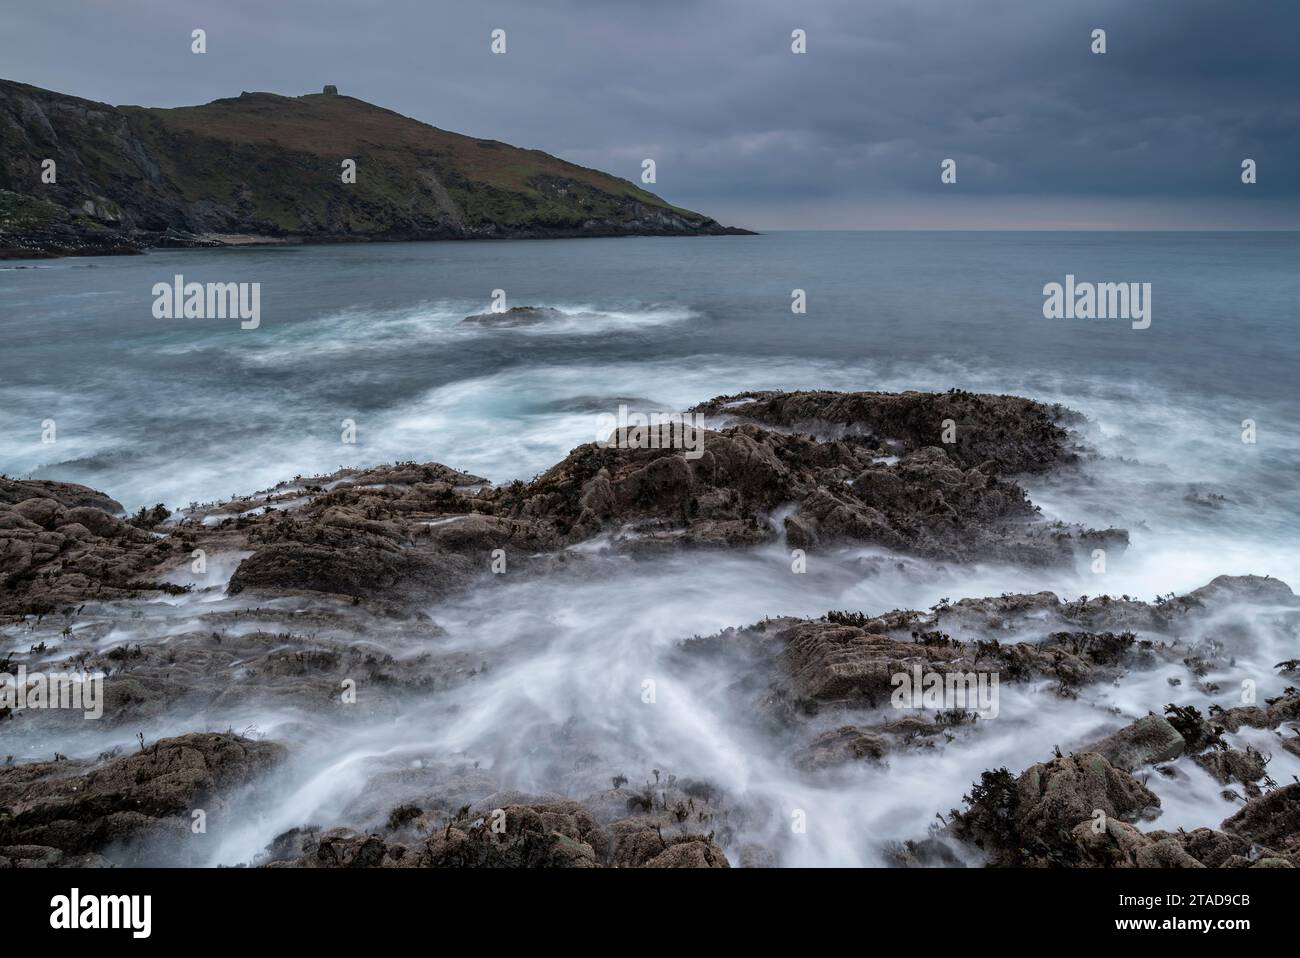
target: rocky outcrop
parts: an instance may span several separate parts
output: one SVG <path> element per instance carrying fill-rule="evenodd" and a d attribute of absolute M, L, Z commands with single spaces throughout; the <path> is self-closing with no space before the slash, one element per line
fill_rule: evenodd
<path fill-rule="evenodd" d="M 1244 838 L 1258 845 L 1268 846 L 1300 868 L 1300 784 L 1290 784 L 1273 790 L 1255 799 L 1221 824 L 1225 831 Z"/>
<path fill-rule="evenodd" d="M 132 597 L 158 586 L 148 578 L 148 571 L 169 556 L 172 543 L 162 542 L 119 517 L 121 505 L 101 493 L 75 484 L 0 479 L 0 613 L 43 614 L 88 600 L 108 600 Z"/>
<path fill-rule="evenodd" d="M 1300 867 L 1300 785 L 1276 786 L 1266 775 L 1267 758 L 1251 748 L 1243 750 L 1198 742 L 1161 717 L 1147 716 L 1079 752 L 1031 767 L 1016 778 L 1005 769 L 987 771 L 965 798 L 965 809 L 953 811 L 942 834 L 979 848 L 993 866 L 1140 867 Z M 1200 752 L 1193 760 L 1222 784 L 1244 784 L 1247 797 L 1244 806 L 1215 829 L 1141 832 L 1136 823 L 1159 808 L 1158 798 L 1129 773 L 1143 766 L 1175 759 L 1186 749 Z M 1277 703 L 1300 704 L 1300 694 L 1292 690 Z M 1184 724 L 1192 710 L 1169 708 Z M 924 864 L 912 856 L 900 856 L 902 865 Z M 1115 767 L 1112 756 L 1129 768 Z"/>
<path fill-rule="evenodd" d="M 1083 747 L 1080 751 L 1099 754 L 1113 766 L 1124 771 L 1131 772 L 1144 765 L 1173 760 L 1183 754 L 1187 744 L 1175 727 L 1162 717 L 1150 715 L 1115 732 L 1099 741 Z"/>
<path fill-rule="evenodd" d="M 797 741 L 791 758 L 798 767 L 814 772 L 860 762 L 887 764 L 895 754 L 918 749 L 959 748 L 968 728 L 999 715 L 998 690 L 1015 684 L 1039 685 L 1039 693 L 1073 699 L 1083 696 L 1090 687 L 1118 682 L 1132 672 L 1181 667 L 1190 683 L 1206 668 L 1229 669 L 1234 655 L 1229 647 L 1202 648 L 1194 657 L 1182 637 L 1212 622 L 1233 603 L 1293 606 L 1297 600 L 1283 584 L 1259 577 L 1219 578 L 1213 588 L 1149 603 L 1101 596 L 1064 602 L 1051 592 L 943 602 L 927 612 L 897 610 L 873 617 L 861 612 L 833 611 L 819 619 L 769 618 L 753 625 L 683 642 L 684 656 L 710 658 L 737 677 L 730 690 L 736 707 L 758 714 Z M 1075 753 L 1096 753 L 1118 770 L 1132 772 L 1190 755 L 1222 782 L 1244 785 L 1247 796 L 1258 794 L 1262 758 L 1251 749 L 1231 749 L 1221 738 L 1227 724 L 1277 728 L 1300 708 L 1300 696 L 1288 694 L 1261 706 L 1202 715 L 1194 707 L 1166 703 L 1163 715 L 1149 715 L 1078 742 L 1061 742 Z M 1097 629 L 1116 622 L 1142 623 L 1142 634 Z M 922 694 L 927 682 L 941 693 L 932 700 Z M 988 637 L 1014 635 L 1015 642 Z"/>
<path fill-rule="evenodd" d="M 1006 473 L 1042 472 L 1076 460 L 1078 453 L 1065 426 L 1078 420 L 1078 415 L 1061 406 L 1048 406 L 1019 397 L 986 395 L 955 390 L 942 394 L 807 391 L 789 392 L 760 391 L 718 397 L 696 406 L 693 410 L 726 420 L 742 421 L 837 438 L 850 437 L 896 454 L 941 446 L 957 465 L 970 469 L 990 462 Z"/>
<path fill-rule="evenodd" d="M 584 805 L 570 800 L 508 805 L 472 813 L 467 807 L 425 839 L 406 842 L 349 829 L 297 830 L 276 840 L 267 863 L 273 867 L 346 868 L 367 867 L 441 868 L 729 868 L 727 857 L 710 836 L 669 832 L 647 817 L 624 819 L 603 828 Z"/>
<path fill-rule="evenodd" d="M 1053 410 L 1021 399 L 963 394 L 875 394 L 793 393 L 763 402 L 762 426 L 749 422 L 698 435 L 698 454 L 687 455 L 648 434 L 629 428 L 616 431 L 607 445 L 583 445 L 533 483 L 503 492 L 500 503 L 513 517 L 543 518 L 564 541 L 578 541 L 605 532 L 636 538 L 644 549 L 666 541 L 696 545 L 744 545 L 784 536 L 791 548 L 811 549 L 848 542 L 869 543 L 939 559 L 961 561 L 981 556 L 1038 564 L 1069 561 L 1079 551 L 1102 547 L 1121 551 L 1128 542 L 1123 530 L 1091 530 L 1041 522 L 1024 489 L 1003 474 L 1046 468 L 1071 460 L 1064 430 L 1053 422 Z M 834 437 L 773 431 L 769 420 L 804 422 L 817 415 L 842 427 Z M 734 407 L 735 397 L 721 397 L 695 408 L 701 414 L 749 417 L 750 402 Z M 955 443 L 945 444 L 945 421 L 954 416 L 963 416 Z M 902 439 L 876 434 L 876 429 L 902 432 Z"/>
<path fill-rule="evenodd" d="M 218 814 L 224 797 L 237 787 L 248 784 L 283 758 L 284 748 L 273 743 L 252 741 L 230 733 L 196 733 L 157 741 L 133 754 L 96 762 L 53 761 L 0 767 L 0 857 L 54 859 L 93 852 L 116 854 L 112 849 L 166 832 L 173 837 L 189 834 L 192 811 L 202 808 L 205 814 Z M 36 856 L 33 847 L 52 850 Z"/>
<path fill-rule="evenodd" d="M 777 542 L 806 551 L 866 543 L 940 560 L 967 561 L 992 557 L 1029 563 L 1069 563 L 1081 549 L 1124 547 L 1128 537 L 1120 530 L 1091 530 L 1040 521 L 1023 488 L 1001 474 L 1005 469 L 1065 460 L 1067 452 L 1046 407 L 1009 397 L 923 394 L 853 394 L 788 394 L 803 412 L 820 410 L 840 420 L 866 402 L 862 414 L 903 422 L 970 411 L 965 448 L 917 445 L 895 461 L 862 436 L 822 440 L 747 424 L 699 433 L 692 448 L 653 448 L 647 435 L 616 431 L 610 442 L 585 444 L 533 481 L 494 487 L 486 480 L 437 463 L 406 463 L 296 481 L 250 498 L 210 506 L 165 523 L 165 510 L 123 521 L 118 504 L 98 492 L 69 484 L 6 480 L 0 486 L 0 555 L 12 556 L 0 593 L 0 612 L 39 613 L 82 601 L 127 598 L 154 587 L 195 551 L 251 551 L 230 580 L 229 593 L 272 595 L 313 593 L 398 603 L 446 595 L 486 573 L 501 555 L 512 570 L 545 567 L 575 545 L 602 536 L 625 554 L 686 548 L 730 548 Z M 970 466 L 978 456 L 1007 455 Z M 911 443 L 929 440 L 917 427 Z"/>

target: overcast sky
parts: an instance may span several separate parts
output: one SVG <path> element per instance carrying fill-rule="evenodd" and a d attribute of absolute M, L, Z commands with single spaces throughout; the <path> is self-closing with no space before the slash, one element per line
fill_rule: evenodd
<path fill-rule="evenodd" d="M 656 193 L 730 224 L 757 228 L 1300 228 L 1300 0 L 500 0 L 43 0 L 6 3 L 0 46 L 0 76 L 114 104 L 187 105 L 254 90 L 297 95 L 331 82 L 349 94 L 451 130 L 539 149 L 635 180 L 645 156 L 657 160 Z M 494 56 L 489 48 L 492 29 L 506 29 L 507 54 Z M 190 53 L 190 31 L 207 30 L 207 54 Z M 957 184 L 940 184 L 940 162 L 957 160 Z M 1258 162 L 1258 184 L 1241 184 L 1241 161 Z M 791 30 L 807 32 L 807 54 L 791 53 Z M 1106 29 L 1107 53 L 1090 52 L 1094 28 Z"/>

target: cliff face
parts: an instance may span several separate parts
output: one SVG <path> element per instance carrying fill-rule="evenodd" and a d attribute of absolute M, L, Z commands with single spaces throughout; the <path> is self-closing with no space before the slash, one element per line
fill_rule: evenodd
<path fill-rule="evenodd" d="M 217 245 L 248 240 L 325 242 L 334 241 L 742 233 L 697 213 L 676 207 L 628 181 L 562 161 L 545 153 L 446 132 L 357 99 L 330 93 L 293 97 L 254 92 L 200 106 L 169 109 L 115 107 L 0 79 L 0 256 L 130 252 L 151 246 Z M 56 183 L 42 183 L 42 161 L 56 161 Z M 356 161 L 355 183 L 342 182 L 344 160 Z"/>

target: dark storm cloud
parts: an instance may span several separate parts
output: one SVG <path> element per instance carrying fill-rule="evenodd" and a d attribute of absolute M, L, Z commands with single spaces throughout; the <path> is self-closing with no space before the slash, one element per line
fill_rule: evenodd
<path fill-rule="evenodd" d="M 894 0 L 597 2 L 524 0 L 491 3 L 226 0 L 222 3 L 105 2 L 26 6 L 10 11 L 0 50 L 0 75 L 108 102 L 180 106 L 256 89 L 288 93 L 317 91 L 323 83 L 445 128 L 538 148 L 634 179 L 645 156 L 658 161 L 658 193 L 740 225 L 761 226 L 1153 226 L 1297 227 L 1300 223 L 1300 72 L 1293 41 L 1300 32 L 1300 5 L 1290 0 L 1154 0 Z M 958 185 L 941 186 L 938 165 L 946 156 L 958 160 Z M 208 55 L 189 53 L 189 33 L 196 26 L 208 30 Z M 1243 157 L 1259 161 L 1259 184 L 1239 183 Z M 507 55 L 489 53 L 489 32 L 507 30 Z M 1092 28 L 1107 30 L 1107 54 L 1088 50 Z M 807 30 L 808 54 L 790 53 L 790 32 Z"/>

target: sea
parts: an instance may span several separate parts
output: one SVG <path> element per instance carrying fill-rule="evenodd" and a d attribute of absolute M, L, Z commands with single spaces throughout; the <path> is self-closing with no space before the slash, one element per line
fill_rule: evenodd
<path fill-rule="evenodd" d="M 1003 685 L 1000 716 L 958 748 L 927 750 L 820 778 L 794 768 L 789 746 L 756 727 L 730 690 L 734 676 L 680 665 L 679 642 L 774 616 L 929 607 L 942 600 L 1050 590 L 1061 596 L 1186 593 L 1221 575 L 1271 575 L 1300 589 L 1300 232 L 774 232 L 752 236 L 256 246 L 0 265 L 0 473 L 89 484 L 134 510 L 160 503 L 173 510 L 249 494 L 295 477 L 403 460 L 438 461 L 499 483 L 533 477 L 586 441 L 619 409 L 678 412 L 711 397 L 755 390 L 963 390 L 1021 395 L 1071 408 L 1088 454 L 1079 468 L 1023 482 L 1047 518 L 1130 530 L 1130 547 L 1104 570 L 1026 568 L 1007 563 L 862 565 L 860 555 L 811 560 L 807 574 L 794 575 L 783 550 L 667 556 L 580 576 L 470 590 L 424 610 L 443 630 L 438 651 L 468 651 L 494 663 L 482 681 L 411 702 L 408 714 L 339 729 L 278 704 L 251 714 L 161 714 L 145 736 L 246 726 L 297 745 L 275 799 L 213 841 L 209 864 L 251 862 L 276 833 L 307 822 L 343 824 L 375 761 L 473 760 L 515 790 L 580 798 L 620 775 L 650 781 L 651 770 L 708 780 L 746 809 L 733 842 L 772 848 L 780 865 L 884 865 L 888 843 L 922 836 L 989 767 L 1025 768 L 1169 702 L 1173 672 L 1161 669 L 1066 699 L 1046 688 Z M 1258 679 L 1261 697 L 1283 687 L 1272 664 L 1300 654 L 1293 616 L 1245 608 L 1226 628 L 1249 635 L 1218 696 L 1184 685 L 1176 700 L 1202 707 L 1230 701 L 1243 676 Z M 233 318 L 157 318 L 155 286 L 182 282 L 258 284 L 257 328 Z M 1146 328 L 1124 318 L 1046 318 L 1045 286 L 1134 282 L 1148 291 Z M 1163 799 L 1159 828 L 1216 824 L 1239 806 L 1187 758 L 1177 778 L 1147 782 Z M 92 756 L 139 730 L 109 727 L 23 744 L 25 760 L 57 750 Z M 546 320 L 525 326 L 463 321 L 497 307 L 549 307 Z M 163 634 L 116 629 L 106 641 L 165 640 L 180 604 L 233 601 L 164 599 Z M 1263 740 L 1274 779 L 1289 781 L 1300 761 Z M 563 729 L 582 728 L 586 761 L 569 768 Z M 642 701 L 646 680 L 656 681 L 656 705 Z"/>

